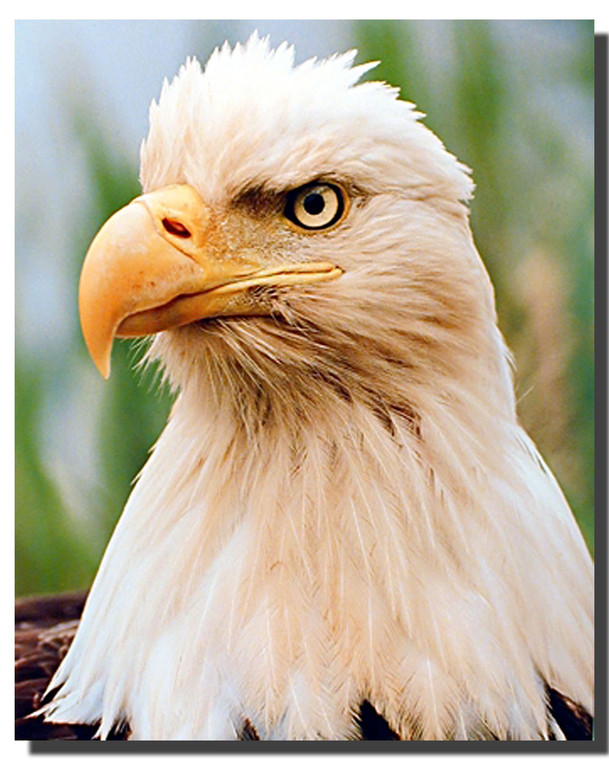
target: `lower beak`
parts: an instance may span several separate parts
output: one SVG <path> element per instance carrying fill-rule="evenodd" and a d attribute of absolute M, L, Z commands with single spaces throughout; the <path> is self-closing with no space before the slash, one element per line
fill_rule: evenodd
<path fill-rule="evenodd" d="M 110 218 L 102 227 L 92 242 L 82 268 L 79 290 L 79 310 L 84 338 L 92 358 L 101 374 L 107 378 L 110 372 L 110 355 L 114 337 L 132 337 L 146 335 L 207 318 L 221 316 L 245 316 L 262 313 L 257 301 L 249 296 L 250 288 L 262 286 L 286 286 L 332 279 L 341 275 L 343 270 L 328 262 L 314 262 L 271 268 L 228 250 L 212 227 L 210 209 L 190 185 L 175 185 L 137 198 Z"/>

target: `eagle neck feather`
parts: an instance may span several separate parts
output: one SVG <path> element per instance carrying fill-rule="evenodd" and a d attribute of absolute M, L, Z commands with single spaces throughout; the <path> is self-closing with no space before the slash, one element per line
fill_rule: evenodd
<path fill-rule="evenodd" d="M 544 680 L 591 708 L 590 639 L 556 611 L 566 604 L 573 610 L 573 621 L 592 616 L 585 603 L 590 561 L 576 528 L 553 532 L 538 501 L 553 501 L 558 515 L 566 515 L 562 495 L 515 418 L 510 392 L 474 378 L 428 388 L 413 375 L 406 408 L 341 383 L 261 384 L 252 364 L 241 372 L 205 360 L 205 381 L 184 387 L 119 522 L 90 595 L 77 638 L 53 683 L 65 683 L 50 711 L 54 720 L 102 720 L 102 736 L 120 719 L 128 719 L 135 738 L 234 738 L 246 718 L 262 738 L 349 739 L 357 734 L 354 710 L 369 699 L 402 737 L 423 739 L 542 738 L 547 734 Z M 577 567 L 560 578 L 544 563 L 545 543 L 574 557 Z M 510 457 L 517 478 L 505 481 L 504 458 Z M 529 565 L 523 568 L 518 547 L 528 544 Z M 480 372 L 481 363 L 469 362 L 462 371 Z M 497 336 L 497 361 L 505 361 Z"/>

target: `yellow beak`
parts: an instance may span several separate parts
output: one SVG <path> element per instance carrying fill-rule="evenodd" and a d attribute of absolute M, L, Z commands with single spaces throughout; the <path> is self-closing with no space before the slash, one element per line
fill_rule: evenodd
<path fill-rule="evenodd" d="M 110 373 L 110 355 L 114 337 L 132 337 L 150 334 L 215 316 L 244 316 L 265 313 L 248 292 L 254 286 L 285 286 L 332 279 L 343 274 L 340 268 L 328 262 L 313 262 L 269 268 L 228 248 L 212 219 L 211 211 L 194 188 L 188 185 L 174 185 L 137 198 L 110 218 L 102 227 L 92 242 L 82 268 L 79 290 L 79 305 L 82 330 L 90 355 L 101 374 L 107 378 Z"/>

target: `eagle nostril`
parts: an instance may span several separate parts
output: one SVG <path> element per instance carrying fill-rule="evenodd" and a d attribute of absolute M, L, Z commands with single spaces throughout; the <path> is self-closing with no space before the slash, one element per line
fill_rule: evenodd
<path fill-rule="evenodd" d="M 163 218 L 162 222 L 163 226 L 167 232 L 178 237 L 183 238 L 191 238 L 191 233 L 186 226 L 179 222 L 168 218 Z"/>

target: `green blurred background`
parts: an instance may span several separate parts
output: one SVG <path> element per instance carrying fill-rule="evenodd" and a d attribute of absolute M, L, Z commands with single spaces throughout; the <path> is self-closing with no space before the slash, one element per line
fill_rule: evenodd
<path fill-rule="evenodd" d="M 296 44 L 297 61 L 357 47 L 358 61 L 381 60 L 372 75 L 401 87 L 403 98 L 414 101 L 451 152 L 471 167 L 478 188 L 472 206 L 473 233 L 496 287 L 500 324 L 515 355 L 520 417 L 562 484 L 590 547 L 593 540 L 593 59 L 594 29 L 591 22 L 431 21 L 235 21 L 227 22 L 21 21 L 16 28 L 16 593 L 27 594 L 88 586 L 135 477 L 166 418 L 172 399 L 155 381 L 154 372 L 134 371 L 139 349 L 128 341 L 114 346 L 112 380 L 104 383 L 89 360 L 77 323 L 77 285 L 80 266 L 88 244 L 105 218 L 138 193 L 138 150 L 147 129 L 148 102 L 158 96 L 163 78 L 172 78 L 188 54 L 204 62 L 218 43 L 244 41 L 255 28 L 278 45 L 284 38 Z"/>

